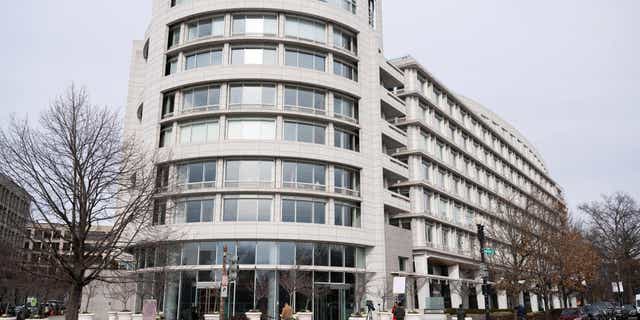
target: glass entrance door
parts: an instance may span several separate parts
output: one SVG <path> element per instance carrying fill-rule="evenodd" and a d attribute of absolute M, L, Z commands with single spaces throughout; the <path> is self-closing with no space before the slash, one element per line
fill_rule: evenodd
<path fill-rule="evenodd" d="M 347 320 L 349 315 L 347 314 L 346 303 L 346 293 L 344 288 L 328 285 L 324 285 L 316 283 L 314 291 L 314 320 Z"/>

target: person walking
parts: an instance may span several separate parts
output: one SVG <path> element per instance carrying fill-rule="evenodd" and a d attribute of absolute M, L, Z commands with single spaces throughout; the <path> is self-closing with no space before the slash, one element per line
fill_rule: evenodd
<path fill-rule="evenodd" d="M 286 301 L 285 304 L 283 308 L 280 316 L 282 320 L 289 320 L 292 318 L 293 312 L 291 307 Z"/>
<path fill-rule="evenodd" d="M 394 304 L 391 310 L 392 318 L 392 320 L 397 320 L 395 315 L 395 311 L 397 307 L 397 302 L 394 302 Z"/>
<path fill-rule="evenodd" d="M 517 315 L 519 320 L 524 320 L 526 319 L 526 315 L 525 308 L 521 305 L 523 304 L 519 304 L 517 307 Z"/>
<path fill-rule="evenodd" d="M 405 310 L 402 304 L 398 304 L 393 314 L 394 315 L 394 319 L 399 320 L 404 320 L 405 318 Z"/>
<path fill-rule="evenodd" d="M 457 310 L 457 320 L 464 320 L 466 315 L 465 311 L 462 304 L 459 304 L 459 306 Z"/>

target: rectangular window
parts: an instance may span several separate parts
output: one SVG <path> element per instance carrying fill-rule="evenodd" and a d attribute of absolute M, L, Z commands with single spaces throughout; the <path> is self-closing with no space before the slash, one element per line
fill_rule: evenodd
<path fill-rule="evenodd" d="M 274 179 L 274 161 L 268 160 L 226 160 L 225 175 L 225 187 L 273 187 Z"/>
<path fill-rule="evenodd" d="M 313 250 L 313 244 L 311 243 L 303 243 L 299 242 L 295 244 L 296 258 L 296 265 L 313 265 L 313 255 L 314 257 Z"/>
<path fill-rule="evenodd" d="M 430 163 L 427 161 L 423 159 L 422 161 L 421 159 L 420 172 L 420 178 L 423 180 L 430 180 Z"/>
<path fill-rule="evenodd" d="M 348 131 L 336 128 L 334 130 L 334 146 L 336 147 L 345 149 L 353 151 L 359 151 L 359 139 L 358 134 Z"/>
<path fill-rule="evenodd" d="M 272 198 L 224 198 L 223 221 L 271 221 L 272 203 Z"/>
<path fill-rule="evenodd" d="M 341 9 L 345 10 L 354 14 L 356 13 L 356 0 L 319 0 Z"/>
<path fill-rule="evenodd" d="M 174 74 L 177 72 L 178 64 L 178 58 L 176 57 L 168 57 L 166 61 L 165 70 L 165 76 L 172 75 L 170 74 Z"/>
<path fill-rule="evenodd" d="M 179 45 L 180 40 L 180 36 L 181 26 L 180 24 L 172 26 L 169 28 L 168 41 L 168 49 L 170 49 L 178 45 Z"/>
<path fill-rule="evenodd" d="M 240 47 L 232 48 L 232 55 L 231 64 L 256 64 L 275 65 L 277 61 L 276 47 L 262 47 L 258 46 L 256 47 Z"/>
<path fill-rule="evenodd" d="M 278 264 L 283 265 L 294 265 L 296 258 L 295 250 L 297 246 L 291 242 L 278 242 Z"/>
<path fill-rule="evenodd" d="M 425 224 L 425 239 L 427 244 L 429 244 L 433 242 L 433 225 L 429 224 Z"/>
<path fill-rule="evenodd" d="M 290 111 L 298 111 L 325 115 L 325 91 L 293 86 L 285 86 L 284 101 L 284 109 Z"/>
<path fill-rule="evenodd" d="M 216 242 L 203 242 L 199 244 L 199 256 L 198 254 L 199 265 L 214 265 L 216 258 Z"/>
<path fill-rule="evenodd" d="M 325 71 L 326 60 L 326 56 L 323 54 L 317 53 L 296 49 L 290 48 L 286 48 L 285 55 L 285 65 L 290 66 L 303 68 L 320 71 Z"/>
<path fill-rule="evenodd" d="M 331 246 L 330 247 L 330 266 L 335 267 L 344 267 L 344 247 L 341 245 L 333 245 Z"/>
<path fill-rule="evenodd" d="M 325 224 L 325 202 L 323 201 L 304 200 L 292 199 L 283 199 L 282 204 L 282 221 L 285 222 L 310 223 L 321 224 Z"/>
<path fill-rule="evenodd" d="M 448 202 L 446 199 L 440 198 L 439 207 L 439 213 L 441 217 L 446 218 L 447 216 L 448 206 Z"/>
<path fill-rule="evenodd" d="M 327 42 L 326 41 L 326 34 L 325 30 L 326 26 L 323 22 L 291 16 L 286 16 L 285 25 L 285 35 L 289 37 L 323 43 Z"/>
<path fill-rule="evenodd" d="M 431 214 L 431 195 L 428 191 L 424 190 L 423 193 L 423 207 L 424 211 L 428 214 Z"/>
<path fill-rule="evenodd" d="M 221 17 L 217 17 L 202 19 L 188 23 L 187 26 L 188 30 L 187 39 L 189 41 L 205 37 L 214 36 L 223 36 L 224 32 L 224 16 L 219 16 Z"/>
<path fill-rule="evenodd" d="M 171 125 L 167 125 L 162 127 L 161 126 L 159 142 L 159 146 L 160 148 L 170 146 L 172 145 L 172 127 Z"/>
<path fill-rule="evenodd" d="M 229 91 L 230 98 L 229 101 L 230 108 L 242 108 L 245 106 L 253 107 L 257 106 L 262 108 L 267 107 L 271 108 L 275 107 L 276 101 L 276 86 L 273 84 L 256 84 L 247 83 L 243 84 L 231 84 Z"/>
<path fill-rule="evenodd" d="M 338 60 L 334 60 L 334 74 L 338 75 L 351 80 L 356 81 L 357 81 L 357 69 L 354 65 Z"/>
<path fill-rule="evenodd" d="M 177 177 L 178 188 L 193 189 L 215 187 L 216 175 L 216 161 L 209 161 L 207 162 L 199 162 L 179 165 L 177 169 L 178 172 Z"/>
<path fill-rule="evenodd" d="M 398 261 L 399 271 L 409 271 L 405 268 L 407 268 L 408 260 L 408 258 L 404 257 L 398 257 Z"/>
<path fill-rule="evenodd" d="M 210 143 L 219 139 L 219 127 L 217 121 L 209 121 L 205 122 L 196 122 L 183 125 L 180 126 L 180 144 L 199 144 Z"/>
<path fill-rule="evenodd" d="M 228 139 L 238 139 L 261 140 L 275 140 L 275 120 L 269 119 L 229 119 L 227 125 L 227 135 Z"/>
<path fill-rule="evenodd" d="M 334 43 L 334 47 L 345 50 L 351 52 L 355 54 L 357 51 L 357 47 L 356 36 L 350 32 L 334 27 L 334 32 L 333 37 Z"/>
<path fill-rule="evenodd" d="M 233 24 L 232 31 L 233 35 L 277 35 L 277 19 L 275 15 L 233 15 Z"/>
<path fill-rule="evenodd" d="M 319 144 L 325 144 L 325 127 L 323 126 L 316 125 L 305 123 L 289 121 L 284 121 L 284 140 Z"/>
<path fill-rule="evenodd" d="M 345 203 L 336 202 L 334 206 L 334 225 L 338 225 L 343 226 L 361 228 L 360 214 L 360 210 L 359 206 Z"/>
<path fill-rule="evenodd" d="M 353 170 L 336 166 L 334 169 L 334 192 L 355 196 L 359 195 L 359 173 Z"/>
<path fill-rule="evenodd" d="M 222 49 L 211 49 L 204 51 L 188 54 L 186 55 L 185 64 L 185 70 L 205 67 L 211 65 L 222 65 Z"/>
<path fill-rule="evenodd" d="M 220 86 L 211 86 L 201 87 L 184 90 L 182 91 L 183 97 L 183 103 L 182 112 L 193 112 L 209 110 L 215 110 L 219 109 L 220 103 Z"/>
<path fill-rule="evenodd" d="M 326 167 L 323 165 L 301 162 L 285 161 L 283 163 L 283 186 L 287 188 L 307 189 L 324 191 L 326 189 L 325 184 L 325 173 Z"/>
<path fill-rule="evenodd" d="M 206 199 L 204 200 L 190 200 L 178 202 L 176 206 L 176 212 L 175 219 L 174 223 L 188 223 L 209 222 L 213 221 L 214 209 L 214 199 Z"/>
<path fill-rule="evenodd" d="M 334 117 L 348 120 L 356 122 L 358 117 L 356 104 L 354 100 L 346 97 L 334 94 Z"/>
<path fill-rule="evenodd" d="M 163 99 L 162 118 L 165 118 L 173 116 L 175 104 L 175 93 L 164 94 Z"/>

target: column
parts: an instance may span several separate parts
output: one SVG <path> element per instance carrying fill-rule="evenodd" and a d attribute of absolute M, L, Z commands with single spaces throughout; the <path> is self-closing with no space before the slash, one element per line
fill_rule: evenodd
<path fill-rule="evenodd" d="M 551 303 L 552 301 L 552 308 L 556 309 L 560 309 L 561 307 L 561 302 L 560 298 L 558 294 L 552 294 Z"/>
<path fill-rule="evenodd" d="M 537 295 L 530 293 L 530 299 L 532 312 L 536 312 L 540 311 L 541 308 L 540 307 L 538 304 L 538 299 Z"/>
<path fill-rule="evenodd" d="M 506 292 L 505 290 L 499 290 L 497 294 L 498 306 L 499 309 L 507 309 L 508 307 L 508 302 Z"/>
<path fill-rule="evenodd" d="M 422 278 L 417 280 L 417 284 L 416 288 L 418 296 L 418 309 L 424 309 L 426 306 L 426 300 L 430 297 L 430 293 L 429 280 L 426 278 Z M 415 272 L 419 274 L 428 274 L 428 255 L 420 255 L 418 256 L 414 256 L 414 259 L 416 270 Z"/>
<path fill-rule="evenodd" d="M 485 309 L 484 298 L 483 294 L 482 293 L 482 284 L 477 284 L 476 287 L 476 297 L 477 301 L 478 309 Z M 477 280 L 481 280 L 478 276 Z"/>
<path fill-rule="evenodd" d="M 460 281 L 455 281 L 460 278 L 460 268 L 459 263 L 448 267 L 448 274 L 450 279 L 449 283 L 451 300 L 451 308 L 458 308 L 459 305 L 462 304 L 462 298 L 460 293 L 462 284 Z"/>

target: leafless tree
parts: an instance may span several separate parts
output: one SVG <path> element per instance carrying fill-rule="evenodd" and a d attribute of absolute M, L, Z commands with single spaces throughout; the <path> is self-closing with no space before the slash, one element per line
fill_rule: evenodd
<path fill-rule="evenodd" d="M 305 304 L 305 310 L 311 309 L 309 307 L 310 298 L 313 292 L 313 285 L 312 276 L 311 272 L 305 271 L 300 270 L 299 265 L 292 268 L 280 273 L 279 283 L 287 292 L 290 298 L 289 304 L 293 306 L 293 298 L 295 293 L 300 293 L 307 297 L 307 300 Z M 298 311 L 304 311 L 302 310 L 295 310 Z"/>
<path fill-rule="evenodd" d="M 93 281 L 93 282 L 86 286 L 86 287 L 83 294 L 86 298 L 85 306 L 83 311 L 84 313 L 88 313 L 89 306 L 91 302 L 91 299 L 93 299 L 97 293 L 98 285 L 99 287 L 99 282 L 97 281 Z"/>
<path fill-rule="evenodd" d="M 355 278 L 354 295 L 355 305 L 354 312 L 360 312 L 364 308 L 362 304 L 363 301 L 367 295 L 373 295 L 375 291 L 372 285 L 376 280 L 375 277 L 375 273 L 369 272 L 360 272 L 355 274 Z"/>
<path fill-rule="evenodd" d="M 77 319 L 83 288 L 99 278 L 104 269 L 111 268 L 149 218 L 154 190 L 154 161 L 133 138 L 124 136 L 120 114 L 108 108 L 90 105 L 86 90 L 71 86 L 64 94 L 55 99 L 41 116 L 38 125 L 32 125 L 26 120 L 13 119 L 7 129 L 0 131 L 0 166 L 7 175 L 32 195 L 32 224 L 37 225 L 47 225 L 54 229 L 62 227 L 69 238 L 71 249 L 64 252 L 53 246 L 46 246 L 48 262 L 62 272 L 54 274 L 59 282 L 69 285 L 66 319 L 71 320 Z M 90 234 L 96 226 L 113 225 L 103 237 L 90 240 Z"/>
<path fill-rule="evenodd" d="M 130 301 L 135 295 L 137 291 L 137 277 L 135 273 L 130 272 L 126 271 L 122 271 L 116 276 L 114 276 L 110 282 L 106 284 L 105 291 L 105 296 L 110 299 L 118 301 L 122 307 L 122 311 L 130 311 L 128 306 Z"/>

